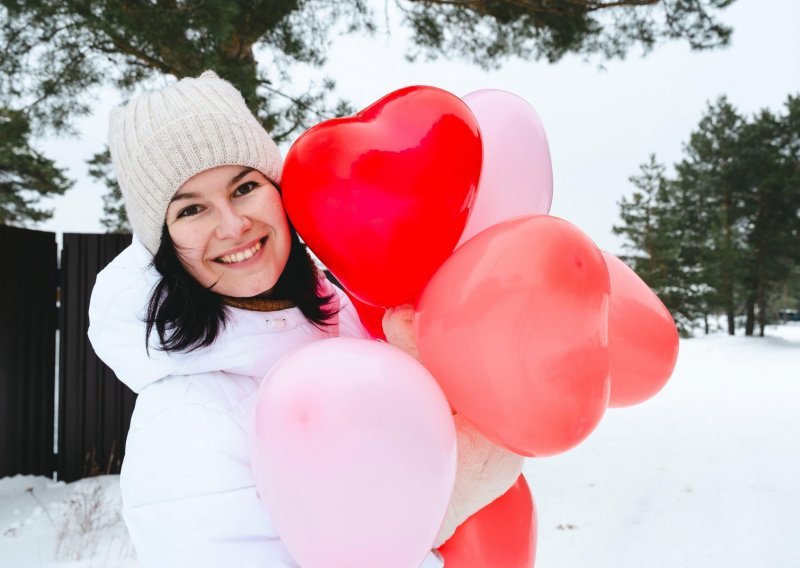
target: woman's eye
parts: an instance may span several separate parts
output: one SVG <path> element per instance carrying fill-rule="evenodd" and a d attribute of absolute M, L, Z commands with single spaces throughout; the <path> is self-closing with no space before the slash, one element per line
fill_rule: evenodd
<path fill-rule="evenodd" d="M 179 218 L 191 216 L 198 214 L 202 210 L 200 205 L 191 205 L 180 210 L 177 216 Z"/>
<path fill-rule="evenodd" d="M 256 181 L 251 181 L 238 186 L 235 190 L 233 195 L 236 197 L 249 194 L 254 189 L 259 185 Z"/>

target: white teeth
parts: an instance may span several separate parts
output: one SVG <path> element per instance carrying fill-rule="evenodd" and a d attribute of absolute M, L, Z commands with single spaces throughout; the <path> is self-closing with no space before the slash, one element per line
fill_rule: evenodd
<path fill-rule="evenodd" d="M 221 257 L 218 259 L 224 263 L 230 264 L 234 263 L 241 262 L 250 258 L 260 250 L 261 246 L 261 242 L 259 239 L 253 247 L 247 250 L 241 252 L 235 253 L 231 255 Z"/>

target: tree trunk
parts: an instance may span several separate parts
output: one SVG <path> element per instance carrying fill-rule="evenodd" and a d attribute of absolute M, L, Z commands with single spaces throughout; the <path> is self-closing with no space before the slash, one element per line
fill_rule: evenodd
<path fill-rule="evenodd" d="M 704 314 L 703 318 L 704 320 L 704 329 L 705 335 L 709 335 L 710 331 L 709 324 L 708 314 Z"/>
<path fill-rule="evenodd" d="M 735 313 L 733 287 L 733 278 L 732 253 L 733 246 L 730 196 L 727 191 L 723 200 L 724 216 L 724 228 L 723 226 L 724 241 L 722 255 L 722 279 L 723 301 L 725 306 L 728 323 L 728 334 L 732 336 L 735 335 Z"/>
<path fill-rule="evenodd" d="M 746 313 L 745 332 L 745 336 L 752 336 L 754 331 L 755 325 L 755 296 L 749 296 L 746 301 Z"/>
<path fill-rule="evenodd" d="M 735 335 L 735 311 L 733 295 L 733 285 L 728 271 L 728 267 L 724 267 L 723 272 L 723 282 L 722 286 L 723 296 L 723 301 L 727 318 L 728 335 Z"/>
<path fill-rule="evenodd" d="M 728 328 L 728 334 L 732 336 L 735 335 L 735 314 L 732 306 L 726 306 L 726 312 Z"/>
<path fill-rule="evenodd" d="M 758 298 L 758 321 L 760 329 L 759 336 L 764 338 L 765 332 L 765 328 L 767 324 L 767 301 L 766 299 L 767 295 L 765 292 L 763 285 L 759 287 Z"/>

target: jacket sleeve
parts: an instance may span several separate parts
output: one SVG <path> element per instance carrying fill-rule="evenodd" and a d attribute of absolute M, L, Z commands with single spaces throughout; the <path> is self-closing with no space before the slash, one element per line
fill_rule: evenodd
<path fill-rule="evenodd" d="M 474 514 L 507 492 L 516 482 L 522 472 L 524 457 L 516 454 L 488 440 L 468 421 L 459 414 L 455 414 L 454 419 L 456 430 L 458 456 L 456 480 L 444 521 L 434 546 L 439 547 L 452 536 L 458 527 Z"/>
<path fill-rule="evenodd" d="M 271 518 L 258 497 L 250 467 L 246 433 L 238 423 L 220 411 L 193 404 L 181 404 L 150 417 L 145 424 L 130 431 L 121 478 L 124 517 L 142 568 L 192 566 L 196 568 L 231 566 L 269 568 L 299 568 L 278 536 Z"/>
<path fill-rule="evenodd" d="M 279 538 L 272 519 L 258 496 L 250 466 L 247 436 L 239 424 L 228 415 L 217 410 L 194 404 L 183 404 L 154 414 L 143 425 L 130 429 L 121 478 L 124 518 L 142 568 L 189 566 L 196 568 L 214 568 L 227 566 L 269 568 L 300 568 Z M 442 568 L 443 562 L 437 554 L 430 552 L 419 568 Z M 380 560 L 376 559 L 375 566 L 381 566 Z"/>
<path fill-rule="evenodd" d="M 434 546 L 439 546 L 448 540 L 459 526 L 475 513 L 502 495 L 511 488 L 521 474 L 524 458 L 496 445 L 487 439 L 468 421 L 461 415 L 455 414 L 454 419 L 456 429 L 458 460 L 455 484 L 444 521 Z M 389 343 L 399 348 L 419 360 L 420 358 L 413 327 L 414 309 L 410 304 L 388 309 L 383 320 L 384 331 Z"/>

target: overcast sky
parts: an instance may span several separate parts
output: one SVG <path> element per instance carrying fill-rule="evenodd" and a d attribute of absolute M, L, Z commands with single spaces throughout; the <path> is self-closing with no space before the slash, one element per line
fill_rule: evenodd
<path fill-rule="evenodd" d="M 723 13 L 722 20 L 734 28 L 731 45 L 727 49 L 692 53 L 684 42 L 671 42 L 642 57 L 639 50 L 632 51 L 625 61 L 605 62 L 602 70 L 596 60 L 587 62 L 578 57 L 568 57 L 556 64 L 511 59 L 498 70 L 488 72 L 460 61 L 407 62 L 404 56 L 408 44 L 407 33 L 400 25 L 390 24 L 390 36 L 380 32 L 371 38 L 350 35 L 335 39 L 323 72 L 337 81 L 337 93 L 361 109 L 389 92 L 405 86 L 420 84 L 437 86 L 460 96 L 482 88 L 501 88 L 520 95 L 537 109 L 548 135 L 553 162 L 554 196 L 551 214 L 570 220 L 590 235 L 601 248 L 618 253 L 622 242 L 610 230 L 618 220 L 618 200 L 633 189 L 628 179 L 652 153 L 669 165 L 682 158 L 682 148 L 709 102 L 724 94 L 742 112 L 751 114 L 766 106 L 778 112 L 789 93 L 800 93 L 800 0 L 739 0 Z M 61 197 L 46 202 L 56 210 L 53 219 L 39 225 L 39 229 L 68 232 L 100 232 L 104 188 L 87 177 L 85 160 L 102 147 L 106 139 L 108 111 L 121 100 L 115 92 L 98 92 L 94 115 L 78 121 L 79 139 L 48 139 L 40 147 L 77 181 L 76 186 Z M 379 22 L 383 23 L 385 6 L 393 3 L 374 0 Z M 296 77 L 306 75 L 301 68 Z"/>

